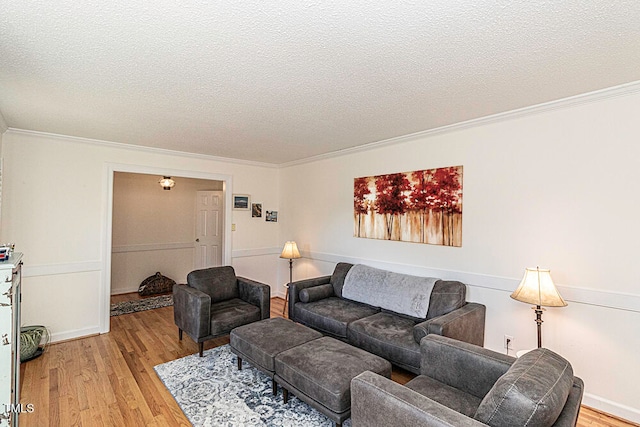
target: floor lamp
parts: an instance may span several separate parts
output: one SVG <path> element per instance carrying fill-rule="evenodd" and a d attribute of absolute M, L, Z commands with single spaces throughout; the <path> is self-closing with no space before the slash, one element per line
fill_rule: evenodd
<path fill-rule="evenodd" d="M 284 317 L 287 307 L 289 292 L 289 287 L 292 282 L 292 270 L 293 260 L 301 257 L 299 252 L 295 241 L 287 241 L 284 246 L 283 250 L 279 258 L 289 259 L 289 267 L 290 273 L 289 282 L 286 286 L 285 301 L 282 314 Z"/>
<path fill-rule="evenodd" d="M 563 299 L 559 293 L 551 278 L 550 270 L 535 268 L 526 268 L 525 274 L 518 287 L 511 295 L 511 298 L 526 303 L 535 304 L 532 308 L 536 314 L 538 349 L 542 346 L 541 330 L 543 306 L 550 307 L 558 307 L 567 306 L 567 304 Z"/>

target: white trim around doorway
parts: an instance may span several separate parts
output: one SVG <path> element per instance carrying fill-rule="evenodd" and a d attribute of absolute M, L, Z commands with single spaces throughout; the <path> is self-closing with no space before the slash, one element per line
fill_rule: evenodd
<path fill-rule="evenodd" d="M 224 224 L 223 262 L 226 266 L 231 264 L 232 254 L 232 236 L 231 229 L 232 209 L 232 199 L 233 188 L 231 175 L 196 171 L 191 171 L 151 166 L 115 163 L 105 163 L 103 170 L 103 208 L 102 233 L 103 239 L 102 246 L 103 250 L 101 264 L 102 269 L 101 290 L 99 297 L 100 315 L 100 333 L 107 333 L 110 329 L 111 256 L 112 246 L 113 194 L 114 172 L 121 172 L 147 174 L 163 176 L 170 176 L 208 180 L 223 181 L 223 188 L 225 200 Z"/>

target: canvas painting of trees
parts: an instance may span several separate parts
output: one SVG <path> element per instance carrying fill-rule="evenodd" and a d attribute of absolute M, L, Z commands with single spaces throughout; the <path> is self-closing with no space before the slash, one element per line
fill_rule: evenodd
<path fill-rule="evenodd" d="M 463 166 L 455 166 L 434 169 L 357 178 L 354 179 L 354 237 L 404 241 L 460 247 L 462 243 L 462 184 Z"/>

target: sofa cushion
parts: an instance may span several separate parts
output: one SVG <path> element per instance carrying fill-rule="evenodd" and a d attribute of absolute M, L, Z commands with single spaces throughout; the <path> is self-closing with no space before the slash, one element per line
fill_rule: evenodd
<path fill-rule="evenodd" d="M 213 303 L 239 297 L 239 293 L 236 276 L 233 267 L 228 266 L 216 267 L 192 271 L 187 276 L 187 281 L 188 285 L 209 295 Z"/>
<path fill-rule="evenodd" d="M 332 275 L 331 274 L 330 283 L 333 286 L 335 295 L 342 298 L 342 290 L 344 283 L 345 278 L 347 274 L 353 265 L 353 264 L 341 262 L 337 264 Z"/>
<path fill-rule="evenodd" d="M 419 375 L 404 385 L 405 386 L 445 406 L 469 417 L 473 417 L 481 401 L 481 399 L 456 388 L 443 383 L 425 375 Z"/>
<path fill-rule="evenodd" d="M 355 265 L 349 271 L 345 279 L 342 291 L 343 297 L 410 316 L 425 319 L 427 315 L 431 293 L 435 283 L 439 279 L 415 276 L 387 271 L 363 265 Z"/>
<path fill-rule="evenodd" d="M 429 319 L 444 315 L 465 305 L 466 303 L 466 285 L 457 281 L 450 281 L 438 280 L 434 285 L 430 299 L 428 312 L 426 318 Z"/>
<path fill-rule="evenodd" d="M 379 309 L 356 302 L 340 298 L 334 296 L 317 301 L 308 303 L 297 302 L 294 306 L 295 316 L 295 320 L 320 331 L 341 338 L 347 338 L 347 325 L 351 322 L 371 315 L 377 313 Z"/>
<path fill-rule="evenodd" d="M 381 312 L 355 321 L 349 324 L 347 335 L 349 343 L 385 358 L 395 364 L 418 374 L 420 364 L 420 348 L 413 338 L 413 329 L 415 322 L 407 318 L 388 313 Z"/>
<path fill-rule="evenodd" d="M 569 362 L 557 354 L 545 348 L 539 348 L 527 353 L 515 361 L 509 370 L 499 378 L 480 404 L 474 418 L 491 426 L 512 426 L 516 425 L 547 426 L 553 425 L 560 414 L 564 406 L 573 384 L 573 371 Z"/>
<path fill-rule="evenodd" d="M 300 291 L 299 296 L 300 301 L 304 303 L 312 302 L 333 296 L 334 294 L 334 287 L 330 284 L 325 284 L 323 285 L 310 287 L 304 289 Z"/>

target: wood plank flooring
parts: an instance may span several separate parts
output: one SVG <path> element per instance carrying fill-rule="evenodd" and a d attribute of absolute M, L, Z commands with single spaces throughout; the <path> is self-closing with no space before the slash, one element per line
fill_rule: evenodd
<path fill-rule="evenodd" d="M 21 403 L 33 403 L 34 412 L 20 414 L 21 427 L 65 426 L 190 426 L 188 421 L 153 369 L 156 365 L 198 352 L 197 345 L 187 336 L 180 342 L 173 320 L 173 307 L 166 307 L 111 318 L 111 333 L 50 345 L 43 356 L 23 364 L 21 368 Z M 637 425 L 619 420 L 583 406 L 578 424 L 579 427 L 630 426 Z M 412 373 L 394 368 L 392 378 L 399 383 L 405 383 L 413 377 Z M 281 317 L 284 301 L 279 298 L 273 298 L 271 304 L 273 317 Z M 205 349 L 228 344 L 228 336 L 206 342 Z M 137 294 L 112 297 L 113 302 L 134 298 Z"/>

